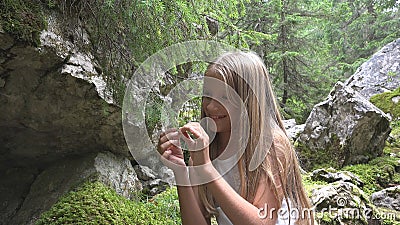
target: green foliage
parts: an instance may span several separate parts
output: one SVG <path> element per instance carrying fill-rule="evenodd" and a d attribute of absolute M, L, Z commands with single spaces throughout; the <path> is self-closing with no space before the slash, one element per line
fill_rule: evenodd
<path fill-rule="evenodd" d="M 246 14 L 240 22 L 240 26 L 257 32 L 266 34 L 269 38 L 259 39 L 255 38 L 247 40 L 250 48 L 260 53 L 264 58 L 266 63 L 269 68 L 276 94 L 287 118 L 294 118 L 299 122 L 304 122 L 313 105 L 326 96 L 335 82 L 344 80 L 354 73 L 356 69 L 381 47 L 394 40 L 400 36 L 400 23 L 399 19 L 400 13 L 397 9 L 399 5 L 398 1 L 385 1 L 381 0 L 375 1 L 360 0 L 354 1 L 333 1 L 329 0 L 315 1 L 304 0 L 292 1 L 272 0 L 270 1 L 252 1 L 246 5 Z"/>
<path fill-rule="evenodd" d="M 375 192 L 394 184 L 400 184 L 400 174 L 394 169 L 399 166 L 398 160 L 400 160 L 400 157 L 393 157 L 387 155 L 379 157 L 372 160 L 367 164 L 361 164 L 346 166 L 341 170 L 349 171 L 357 175 L 364 183 L 363 191 L 369 195 Z"/>
<path fill-rule="evenodd" d="M 22 40 L 37 46 L 40 42 L 39 37 L 40 33 L 46 26 L 46 21 L 42 11 L 42 4 L 33 1 L 15 0 L 2 0 L 0 3 L 0 25 L 4 30 L 6 32 L 13 35 L 17 40 Z"/>
<path fill-rule="evenodd" d="M 158 96 L 152 92 L 153 93 L 149 93 L 149 96 L 146 103 L 145 112 L 145 121 L 147 130 L 149 135 L 151 136 L 151 135 L 154 131 L 155 130 L 160 129 L 159 124 L 160 126 L 161 118 L 162 103 L 162 99 Z"/>
<path fill-rule="evenodd" d="M 315 181 L 311 179 L 310 173 L 306 173 L 308 174 L 303 174 L 302 177 L 303 184 L 307 194 L 308 194 L 309 198 L 310 196 L 311 198 L 312 190 L 315 189 L 321 188 L 327 185 L 327 183 L 323 181 Z"/>
<path fill-rule="evenodd" d="M 119 195 L 113 190 L 99 182 L 92 183 L 88 182 L 75 190 L 70 192 L 62 198 L 48 211 L 42 214 L 40 218 L 36 223 L 37 225 L 46 224 L 144 224 L 180 224 L 179 205 L 177 198 L 177 193 L 175 188 L 171 188 L 159 195 L 148 201 L 130 200 L 126 199 Z"/>
<path fill-rule="evenodd" d="M 232 33 L 238 29 L 233 23 L 246 12 L 242 0 L 220 1 L 187 1 L 183 0 L 175 1 L 159 0 L 137 1 L 125 0 L 119 1 L 109 0 L 75 1 L 69 3 L 65 0 L 55 0 L 57 6 L 67 17 L 74 18 L 78 17 L 85 22 L 85 27 L 90 35 L 93 51 L 98 53 L 97 57 L 101 64 L 108 87 L 113 93 L 114 98 L 119 105 L 122 101 L 126 78 L 130 78 L 141 63 L 151 55 L 166 47 L 179 42 L 190 40 L 200 39 L 225 41 L 230 42 L 224 32 Z M 186 78 L 191 68 L 186 68 L 182 78 Z M 176 70 L 172 69 L 174 76 L 180 76 L 183 74 Z M 209 23 L 210 19 L 216 20 L 216 24 Z"/>

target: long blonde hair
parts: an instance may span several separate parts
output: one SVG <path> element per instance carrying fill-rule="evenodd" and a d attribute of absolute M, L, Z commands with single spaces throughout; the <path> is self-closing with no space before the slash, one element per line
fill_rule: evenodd
<path fill-rule="evenodd" d="M 239 173 L 240 177 L 240 195 L 248 201 L 252 203 L 254 200 L 255 194 L 262 176 L 266 176 L 270 180 L 273 185 L 272 190 L 280 205 L 283 198 L 290 201 L 290 206 L 294 207 L 301 212 L 306 208 L 310 208 L 309 200 L 303 187 L 301 177 L 299 164 L 294 150 L 287 137 L 269 79 L 268 72 L 261 58 L 253 52 L 235 52 L 225 53 L 208 66 L 205 75 L 214 74 L 221 76 L 224 82 L 235 90 L 241 99 L 247 111 L 249 125 L 248 140 L 243 153 L 238 162 Z M 210 216 L 217 214 L 212 195 L 207 189 L 205 185 L 199 185 L 199 195 L 200 199 Z M 267 150 L 265 160 L 254 170 L 250 171 L 249 168 L 251 160 L 255 153 L 257 148 Z M 218 155 L 217 136 L 210 145 L 210 152 L 211 160 L 214 160 Z M 309 220 L 299 220 L 298 224 L 306 224 L 313 223 L 312 218 Z M 201 118 L 205 117 L 205 113 L 202 107 Z"/>

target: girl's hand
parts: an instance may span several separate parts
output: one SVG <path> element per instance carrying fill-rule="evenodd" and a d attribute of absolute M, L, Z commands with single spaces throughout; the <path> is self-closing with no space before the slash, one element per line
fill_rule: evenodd
<path fill-rule="evenodd" d="M 177 129 L 173 128 L 165 131 L 160 134 L 160 136 L 158 144 L 158 151 L 161 155 L 161 161 L 168 167 L 173 170 L 177 169 L 181 166 L 186 166 L 184 159 L 183 151 L 182 151 L 179 139 L 181 135 L 178 131 Z"/>
<path fill-rule="evenodd" d="M 182 137 L 189 149 L 191 158 L 194 166 L 211 163 L 209 152 L 209 137 L 208 135 L 198 122 L 191 122 L 180 128 L 180 132 L 183 136 Z"/>

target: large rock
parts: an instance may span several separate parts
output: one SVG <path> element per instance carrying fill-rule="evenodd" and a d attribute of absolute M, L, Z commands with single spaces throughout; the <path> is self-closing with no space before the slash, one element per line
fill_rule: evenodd
<path fill-rule="evenodd" d="M 390 132 L 389 119 L 386 114 L 376 107 L 356 91 L 338 82 L 333 89 L 326 100 L 314 106 L 312 111 L 306 122 L 305 129 L 300 135 L 295 144 L 299 154 L 299 159 L 303 168 L 307 170 L 318 164 L 328 164 L 329 166 L 338 167 L 354 163 L 363 163 L 382 154 L 383 148 L 386 140 Z"/>
<path fill-rule="evenodd" d="M 355 74 L 350 77 L 344 84 L 349 87 L 359 92 L 366 98 L 368 99 L 373 95 L 396 89 L 400 86 L 400 39 L 397 39 L 384 47 L 379 51 L 372 56 L 369 60 L 361 65 L 358 69 Z"/>
<path fill-rule="evenodd" d="M 64 194 L 70 190 L 86 181 L 101 181 L 116 190 L 119 194 L 128 198 L 133 197 L 131 194 L 142 189 L 141 184 L 129 160 L 124 157 L 115 155 L 109 152 L 103 152 L 105 153 L 89 154 L 83 157 L 77 157 L 55 162 L 43 171 L 35 178 L 30 174 L 25 171 L 24 179 L 30 184 L 29 189 L 25 195 L 10 195 L 7 193 L 2 194 L 3 206 L 2 210 L 8 212 L 1 215 L 1 221 L 7 224 L 31 224 L 39 217 L 41 213 L 48 209 Z M 9 182 L 9 185 L 14 185 L 8 188 L 10 189 L 17 187 L 15 193 L 20 193 L 18 185 Z M 19 175 L 24 173 L 16 173 L 12 168 L 8 175 Z M 10 178 L 14 180 L 19 178 Z"/>
<path fill-rule="evenodd" d="M 64 193 L 83 179 L 96 175 L 97 179 L 109 185 L 122 195 L 128 197 L 136 184 L 134 172 L 129 161 L 133 159 L 128 149 L 124 138 L 121 121 L 121 109 L 113 103 L 94 57 L 89 50 L 89 39 L 83 29 L 71 31 L 69 34 L 62 31 L 63 26 L 55 16 L 48 15 L 48 30 L 42 31 L 39 46 L 34 47 L 11 36 L 0 29 L 0 199 L 0 224 L 27 224 L 50 206 Z M 81 38 L 87 48 L 83 48 L 73 41 Z"/>
<path fill-rule="evenodd" d="M 123 135 L 121 121 L 121 111 L 119 107 L 108 103 L 99 96 L 104 96 L 99 80 L 99 76 L 94 68 L 95 63 L 89 53 L 78 52 L 69 41 L 62 42 L 62 37 L 51 31 L 43 31 L 42 38 L 43 45 L 39 48 L 34 48 L 23 43 L 15 42 L 1 50 L 0 61 L 3 72 L 0 76 L 4 83 L 0 89 L 0 131 L 0 152 L 2 156 L 0 160 L 0 168 L 16 166 L 21 167 L 40 165 L 64 158 L 69 155 L 82 155 L 87 153 L 107 150 L 130 157 Z M 9 39 L 8 34 L 0 33 L 0 39 Z M 63 48 L 59 47 L 64 42 Z"/>
<path fill-rule="evenodd" d="M 379 220 L 375 220 L 373 215 L 377 213 L 365 194 L 362 190 L 352 183 L 339 181 L 341 182 L 337 182 L 331 183 L 319 189 L 312 190 L 311 203 L 315 209 L 315 211 L 321 213 L 316 215 L 316 218 L 319 224 L 346 224 L 350 225 L 369 224 L 380 224 Z M 323 220 L 322 214 L 326 214 L 325 215 Z M 329 217 L 329 221 L 325 220 Z"/>
<path fill-rule="evenodd" d="M 381 190 L 381 191 L 376 192 L 371 195 L 371 200 L 374 205 L 381 207 L 383 207 L 400 211 L 400 185 L 393 187 Z"/>

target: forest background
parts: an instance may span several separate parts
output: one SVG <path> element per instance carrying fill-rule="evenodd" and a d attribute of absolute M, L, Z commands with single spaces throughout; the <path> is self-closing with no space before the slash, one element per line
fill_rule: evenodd
<path fill-rule="evenodd" d="M 379 49 L 400 36 L 400 13 L 398 9 L 400 1 L 394 0 L 321 0 L 247 0 L 211 1 L 179 0 L 174 1 L 152 0 L 92 0 L 88 1 L 70 0 L 43 0 L 39 2 L 2 0 L 2 19 L 11 22 L 4 25 L 4 30 L 28 41 L 34 42 L 38 40 L 36 29 L 41 30 L 45 25 L 43 11 L 34 9 L 44 6 L 51 10 L 58 10 L 68 18 L 67 24 L 74 26 L 83 25 L 89 33 L 90 45 L 85 47 L 97 52 L 96 58 L 101 65 L 102 73 L 117 104 L 121 106 L 126 82 L 145 59 L 160 50 L 175 43 L 191 40 L 212 40 L 257 52 L 264 60 L 269 70 L 275 92 L 285 118 L 294 118 L 299 123 L 304 123 L 314 105 L 322 100 L 337 81 L 343 81 L 353 74 L 358 67 Z M 186 79 L 193 73 L 203 73 L 204 67 L 188 63 L 169 71 L 167 79 L 160 82 L 170 87 L 162 89 L 164 95 L 179 82 Z M 146 114 L 150 133 L 159 121 L 158 103 L 160 99 L 155 96 L 149 102 Z M 187 115 L 180 115 L 188 121 L 199 116 L 196 109 L 200 103 L 199 99 L 194 99 L 184 107 Z M 22 16 L 13 13 L 17 11 L 24 12 Z"/>
<path fill-rule="evenodd" d="M 168 1 L 152 0 L 142 1 L 118 0 L 65 1 L 45 1 L 49 7 L 57 7 L 66 14 L 74 14 L 76 18 L 86 21 L 90 33 L 92 48 L 103 53 L 98 55 L 103 71 L 117 104 L 121 104 L 126 77 L 128 79 L 145 59 L 159 50 L 172 44 L 189 40 L 212 40 L 255 51 L 263 58 L 269 70 L 278 100 L 285 118 L 295 118 L 298 123 L 304 123 L 313 105 L 323 100 L 337 81 L 343 81 L 353 74 L 358 67 L 379 49 L 400 36 L 400 13 L 398 9 L 400 1 L 392 0 L 352 0 L 348 1 L 336 0 L 271 0 L 253 1 L 241 0 L 219 1 L 190 1 L 186 0 Z M 184 64 L 169 72 L 169 81 L 162 81 L 173 86 L 185 79 L 193 72 L 200 72 L 194 64 Z M 150 128 L 159 118 L 156 106 L 148 110 L 146 115 Z M 194 111 L 194 115 L 187 115 L 188 117 L 199 116 Z M 194 100 L 196 106 L 201 102 Z"/>

